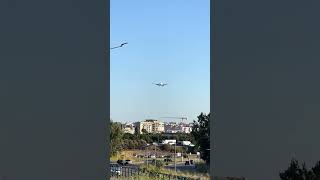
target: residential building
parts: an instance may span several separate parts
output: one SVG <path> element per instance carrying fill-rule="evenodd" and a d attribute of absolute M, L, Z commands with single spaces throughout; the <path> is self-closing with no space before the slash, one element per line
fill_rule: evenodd
<path fill-rule="evenodd" d="M 164 125 L 165 124 L 157 120 L 151 119 L 147 119 L 147 120 L 140 122 L 136 122 L 135 124 L 139 132 L 142 133 L 143 128 L 144 129 L 149 133 L 161 133 L 165 131 Z"/>
<path fill-rule="evenodd" d="M 169 122 L 171 123 L 166 123 L 165 126 L 165 132 L 168 133 L 191 133 L 192 129 L 192 123 L 187 124 L 183 123 L 180 123 L 180 124 Z"/>
<path fill-rule="evenodd" d="M 180 126 L 180 132 L 185 133 L 191 133 L 192 129 L 192 127 L 188 126 Z"/>
<path fill-rule="evenodd" d="M 176 140 L 164 140 L 163 139 L 162 144 L 176 144 Z"/>
<path fill-rule="evenodd" d="M 126 133 L 134 134 L 135 132 L 135 127 L 133 123 L 125 123 L 127 124 L 123 124 L 122 127 L 123 132 Z"/>

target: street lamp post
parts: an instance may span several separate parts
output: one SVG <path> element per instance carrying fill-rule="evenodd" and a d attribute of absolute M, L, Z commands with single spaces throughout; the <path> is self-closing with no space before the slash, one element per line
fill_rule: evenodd
<path fill-rule="evenodd" d="M 177 140 L 175 144 L 175 148 L 174 161 L 174 167 L 176 173 L 176 146 Z"/>
<path fill-rule="evenodd" d="M 154 165 L 156 166 L 157 157 L 156 152 L 156 144 L 154 144 L 155 148 L 155 160 Z"/>
<path fill-rule="evenodd" d="M 147 162 L 147 168 L 148 166 L 148 157 L 149 155 L 148 148 L 146 148 L 147 150 L 147 159 L 146 164 Z"/>

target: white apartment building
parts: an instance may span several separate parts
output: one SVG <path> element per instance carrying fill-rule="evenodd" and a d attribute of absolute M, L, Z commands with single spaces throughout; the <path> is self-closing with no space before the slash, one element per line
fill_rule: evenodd
<path fill-rule="evenodd" d="M 181 124 L 183 123 L 176 125 L 178 124 L 174 124 L 170 123 L 171 124 L 166 124 L 165 127 L 165 132 L 168 133 L 191 133 L 192 129 L 192 124 Z"/>
<path fill-rule="evenodd" d="M 181 126 L 180 128 L 180 132 L 185 133 L 191 133 L 192 129 L 192 127 L 188 126 Z"/>
<path fill-rule="evenodd" d="M 123 127 L 123 132 L 126 133 L 134 134 L 135 132 L 135 128 L 134 124 L 130 123 L 128 124 L 124 124 Z"/>
<path fill-rule="evenodd" d="M 139 131 L 141 135 L 143 129 L 144 129 L 149 133 L 159 133 L 164 132 L 165 128 L 164 127 L 164 123 L 160 122 L 161 121 L 151 119 L 147 119 L 147 120 L 141 122 L 137 122 L 136 125 L 138 127 L 138 131 Z"/>
<path fill-rule="evenodd" d="M 131 127 L 125 127 L 123 130 L 124 133 L 128 133 L 133 134 L 135 133 L 135 129 Z"/>

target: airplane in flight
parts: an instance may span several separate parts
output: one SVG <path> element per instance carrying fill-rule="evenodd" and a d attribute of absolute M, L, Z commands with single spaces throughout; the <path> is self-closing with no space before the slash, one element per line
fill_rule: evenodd
<path fill-rule="evenodd" d="M 159 82 L 161 83 L 152 83 L 154 84 L 158 86 L 160 86 L 162 87 L 169 84 L 165 83 Z"/>

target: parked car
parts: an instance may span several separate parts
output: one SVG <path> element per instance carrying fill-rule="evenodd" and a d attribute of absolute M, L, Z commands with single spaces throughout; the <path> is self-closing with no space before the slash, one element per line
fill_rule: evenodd
<path fill-rule="evenodd" d="M 126 165 L 127 164 L 125 160 L 119 160 L 116 162 L 120 165 Z"/>
<path fill-rule="evenodd" d="M 114 165 L 110 167 L 111 171 L 111 174 L 114 175 L 121 175 L 121 168 L 123 168 L 118 165 Z"/>
<path fill-rule="evenodd" d="M 190 165 L 190 162 L 189 161 L 185 161 L 185 165 Z"/>
<path fill-rule="evenodd" d="M 163 160 L 165 161 L 163 162 L 172 162 L 172 159 L 167 158 Z"/>
<path fill-rule="evenodd" d="M 125 161 L 127 165 L 128 164 L 132 164 L 132 161 L 128 159 L 128 160 Z"/>

